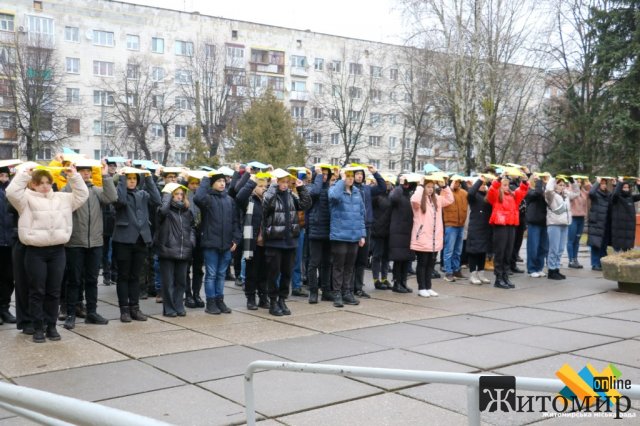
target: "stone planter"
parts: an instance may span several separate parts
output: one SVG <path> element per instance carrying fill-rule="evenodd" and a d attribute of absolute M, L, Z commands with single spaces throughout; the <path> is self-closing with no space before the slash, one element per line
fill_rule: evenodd
<path fill-rule="evenodd" d="M 618 282 L 618 288 L 622 291 L 640 294 L 640 250 L 633 250 L 626 252 L 607 256 L 601 259 L 603 270 L 603 274 L 604 278 Z"/>

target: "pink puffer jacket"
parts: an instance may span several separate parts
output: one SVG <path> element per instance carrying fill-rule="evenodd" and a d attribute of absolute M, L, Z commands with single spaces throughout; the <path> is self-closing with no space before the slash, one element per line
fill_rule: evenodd
<path fill-rule="evenodd" d="M 424 190 L 423 186 L 418 186 L 410 201 L 413 213 L 413 226 L 411 236 L 411 242 L 410 246 L 411 250 L 423 252 L 437 252 L 442 250 L 443 246 L 444 231 L 443 220 L 443 208 L 454 203 L 454 198 L 453 193 L 449 187 L 445 187 L 441 192 L 441 194 L 436 196 L 436 209 L 428 199 L 426 211 L 423 213 L 420 206 Z"/>

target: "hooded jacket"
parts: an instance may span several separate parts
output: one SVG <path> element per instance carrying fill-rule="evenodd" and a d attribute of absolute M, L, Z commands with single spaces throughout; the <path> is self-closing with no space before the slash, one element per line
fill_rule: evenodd
<path fill-rule="evenodd" d="M 502 202 L 499 198 L 501 183 L 497 178 L 489 188 L 487 194 L 486 199 L 492 206 L 492 212 L 490 220 L 490 224 L 496 226 L 518 226 L 520 223 L 520 214 L 519 207 L 528 191 L 529 186 L 527 182 L 522 182 L 519 188 L 504 194 Z"/>
<path fill-rule="evenodd" d="M 127 180 L 124 176 L 118 179 L 116 209 L 116 218 L 114 231 L 112 241 L 115 242 L 129 244 L 135 244 L 140 236 L 145 244 L 149 245 L 153 242 L 150 223 L 152 217 L 149 210 L 149 202 L 156 206 L 160 204 L 161 200 L 157 186 L 152 176 L 148 176 L 144 178 L 144 189 L 138 186 L 132 190 L 127 189 Z"/>
<path fill-rule="evenodd" d="M 636 216 L 636 212 L 634 203 L 640 201 L 640 194 L 636 194 L 626 193 L 622 191 L 623 183 L 619 181 L 612 195 L 611 214 L 611 244 L 615 250 L 629 250 L 633 248 L 635 244 Z M 637 190 L 640 191 L 640 185 Z"/>
<path fill-rule="evenodd" d="M 214 249 L 222 251 L 230 250 L 234 243 L 238 246 L 241 241 L 242 235 L 235 202 L 233 198 L 229 196 L 226 191 L 216 191 L 211 186 L 211 181 L 208 176 L 202 179 L 194 197 L 194 201 L 200 209 L 202 217 L 200 236 L 200 243 L 202 248 L 209 249 Z"/>
<path fill-rule="evenodd" d="M 161 205 L 158 209 L 157 217 L 158 221 L 156 231 L 154 237 L 154 245 L 159 258 L 163 259 L 182 260 L 190 260 L 196 243 L 195 239 L 194 218 L 191 210 L 182 203 L 178 204 L 172 201 L 172 194 L 164 193 L 162 199 Z"/>
<path fill-rule="evenodd" d="M 67 179 L 72 189 L 72 193 L 55 192 L 51 190 L 44 194 L 26 188 L 31 176 L 26 172 L 21 172 L 16 175 L 6 190 L 6 196 L 19 213 L 18 230 L 20 241 L 25 245 L 30 246 L 43 247 L 66 244 L 70 239 L 73 226 L 72 213 L 86 202 L 89 194 L 83 179 L 77 173 Z"/>
<path fill-rule="evenodd" d="M 410 200 L 413 213 L 413 224 L 411 234 L 411 241 L 410 246 L 411 250 L 422 252 L 438 252 L 442 250 L 444 241 L 443 209 L 455 202 L 453 192 L 448 186 L 441 191 L 440 195 L 436 195 L 436 206 L 427 200 L 426 210 L 423 214 L 421 207 L 422 198 L 424 191 L 424 187 L 419 185 Z"/>
<path fill-rule="evenodd" d="M 345 190 L 344 181 L 338 180 L 329 190 L 329 198 L 331 218 L 331 228 L 330 239 L 333 241 L 339 241 L 353 243 L 360 241 L 361 238 L 366 238 L 365 215 L 365 209 L 362 191 L 354 185 L 351 189 L 351 194 Z"/>

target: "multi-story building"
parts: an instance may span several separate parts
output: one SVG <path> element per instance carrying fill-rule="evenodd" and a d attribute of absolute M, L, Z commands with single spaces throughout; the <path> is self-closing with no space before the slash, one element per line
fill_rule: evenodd
<path fill-rule="evenodd" d="M 222 66 L 214 70 L 225 75 L 220 80 L 210 76 L 201 78 L 223 81 L 231 97 L 247 97 L 269 88 L 288 106 L 309 149 L 308 164 L 320 162 L 341 163 L 345 158 L 344 138 L 358 139 L 349 159 L 374 165 L 385 171 L 396 172 L 410 168 L 414 135 L 411 127 L 403 120 L 402 108 L 412 101 L 398 80 L 411 71 L 404 68 L 403 47 L 388 44 L 203 15 L 197 12 L 184 12 L 106 0 L 16 0 L 0 9 L 0 35 L 7 40 L 29 40 L 36 36 L 47 40 L 58 56 L 62 76 L 58 92 L 66 105 L 67 132 L 64 145 L 95 159 L 111 153 L 139 159 L 143 155 L 130 137 L 131 131 L 118 131 L 128 126 L 119 123 L 115 110 L 120 94 L 117 85 L 125 74 L 128 82 L 148 76 L 155 87 L 162 86 L 164 92 L 153 96 L 152 109 L 162 103 L 171 105 L 174 112 L 169 125 L 161 123 L 154 112 L 148 113 L 151 118 L 146 135 L 153 158 L 162 159 L 165 133 L 169 136 L 171 151 L 168 164 L 181 164 L 188 159 L 186 130 L 195 123 L 194 99 L 186 88 L 194 83 L 193 56 L 202 49 L 209 55 L 223 56 Z M 433 137 L 424 138 L 417 150 L 417 168 L 428 162 L 450 169 L 459 167 L 446 120 L 435 119 Z M 4 87 L 0 81 L 0 157 L 18 153 L 20 142 Z M 345 129 L 338 128 L 332 116 L 340 113 L 335 97 L 343 95 L 349 99 Z M 40 149 L 38 158 L 47 159 L 56 154 L 50 149 Z M 217 152 L 223 159 L 231 143 L 226 139 Z"/>

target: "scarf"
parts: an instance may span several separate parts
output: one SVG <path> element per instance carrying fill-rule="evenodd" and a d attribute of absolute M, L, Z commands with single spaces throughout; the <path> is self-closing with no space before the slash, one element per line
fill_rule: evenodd
<path fill-rule="evenodd" d="M 250 198 L 244 218 L 243 229 L 243 259 L 249 260 L 253 258 L 253 252 L 252 245 L 254 237 L 253 234 L 252 215 L 253 217 L 254 202 L 252 198 Z"/>

